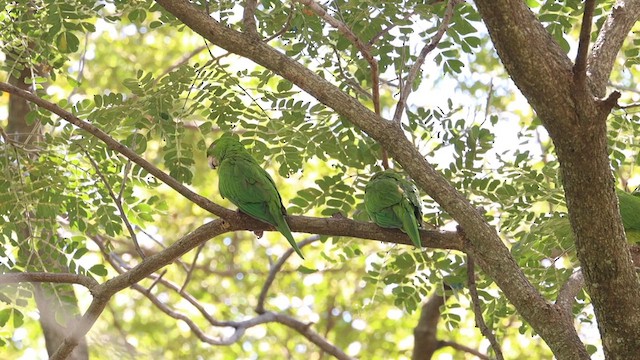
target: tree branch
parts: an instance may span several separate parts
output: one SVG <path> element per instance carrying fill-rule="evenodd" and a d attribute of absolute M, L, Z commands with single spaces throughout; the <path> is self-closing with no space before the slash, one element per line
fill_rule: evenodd
<path fill-rule="evenodd" d="M 489 329 L 484 321 L 480 304 L 480 302 L 476 286 L 475 275 L 475 268 L 472 256 L 468 255 L 467 258 L 467 276 L 469 291 L 472 300 L 472 304 L 476 323 L 482 334 L 488 339 L 495 354 L 498 360 L 504 360 L 501 348 L 493 332 Z"/>
<path fill-rule="evenodd" d="M 578 270 L 571 275 L 563 285 L 559 291 L 556 299 L 556 303 L 570 318 L 572 313 L 572 308 L 576 297 L 584 285 L 584 277 L 581 270 Z"/>
<path fill-rule="evenodd" d="M 0 274 L 0 284 L 5 284 L 25 282 L 38 283 L 59 283 L 76 284 L 84 286 L 91 292 L 99 285 L 97 281 L 91 277 L 79 274 L 65 273 L 33 272 L 23 272 L 21 273 L 8 273 Z"/>
<path fill-rule="evenodd" d="M 243 14 L 244 31 L 254 38 L 259 38 L 259 34 L 258 34 L 256 22 L 255 13 L 257 9 L 257 0 L 245 0 L 245 4 Z"/>
<path fill-rule="evenodd" d="M 449 295 L 434 293 L 422 306 L 418 323 L 413 331 L 414 335 L 414 344 L 412 356 L 412 360 L 430 360 L 437 349 L 441 347 L 437 338 L 438 323 L 441 316 L 440 308 L 444 305 L 446 299 Z M 446 283 L 444 287 L 446 291 L 451 289 Z"/>
<path fill-rule="evenodd" d="M 585 0 L 582 22 L 580 31 L 578 48 L 574 66 L 573 68 L 574 78 L 577 83 L 584 84 L 586 85 L 586 66 L 591 34 L 592 21 L 595 5 L 595 0 Z"/>
<path fill-rule="evenodd" d="M 262 315 L 272 314 L 275 321 L 291 328 L 297 331 L 310 341 L 318 346 L 326 352 L 341 360 L 354 360 L 356 359 L 347 355 L 339 348 L 329 342 L 323 337 L 314 331 L 310 329 L 311 324 L 306 324 L 296 319 L 281 313 L 272 313 L 268 312 Z"/>
<path fill-rule="evenodd" d="M 587 72 L 594 95 L 600 98 L 604 98 L 606 94 L 606 87 L 618 53 L 634 25 L 640 18 L 640 0 L 618 0 L 614 5 L 611 12 L 604 23 L 596 40 L 591 50 L 591 54 L 588 60 L 587 67 Z"/>
<path fill-rule="evenodd" d="M 413 88 L 413 84 L 419 72 L 421 67 L 424 63 L 426 57 L 432 50 L 436 48 L 448 28 L 450 22 L 454 12 L 453 11 L 455 6 L 464 0 L 449 0 L 446 7 L 443 19 L 436 33 L 428 44 L 425 45 L 420 52 L 408 75 L 402 88 L 400 97 L 395 110 L 393 118 L 393 122 L 400 123 L 403 112 L 406 106 L 406 102 Z"/>
<path fill-rule="evenodd" d="M 275 277 L 280 270 L 284 264 L 288 259 L 294 252 L 293 248 L 289 248 L 280 258 L 276 264 L 272 266 L 270 270 L 267 278 L 264 283 L 258 298 L 258 302 L 255 309 L 256 313 L 261 314 L 265 312 L 264 304 L 269 289 L 275 279 Z M 301 248 L 316 241 L 320 240 L 320 236 L 312 236 L 298 243 L 299 248 Z"/>

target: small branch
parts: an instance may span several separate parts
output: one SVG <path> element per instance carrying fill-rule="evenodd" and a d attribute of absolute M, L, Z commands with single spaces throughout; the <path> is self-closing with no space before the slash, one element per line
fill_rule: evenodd
<path fill-rule="evenodd" d="M 277 32 L 265 39 L 264 40 L 265 44 L 285 33 L 290 27 L 291 21 L 293 17 L 294 12 L 292 8 L 291 7 L 289 13 L 285 22 L 285 23 L 281 29 Z"/>
<path fill-rule="evenodd" d="M 445 12 L 442 23 L 440 25 L 436 33 L 429 43 L 423 47 L 418 57 L 409 72 L 402 88 L 400 97 L 393 116 L 393 121 L 400 125 L 401 118 L 405 108 L 407 99 L 412 91 L 413 84 L 417 76 L 420 69 L 424 62 L 426 57 L 432 50 L 436 48 L 448 28 L 450 22 L 453 15 L 454 7 L 464 0 L 449 0 Z"/>
<path fill-rule="evenodd" d="M 621 106 L 615 106 L 615 108 L 620 109 L 628 109 L 636 107 L 640 107 L 640 103 L 634 103 L 630 104 Z"/>
<path fill-rule="evenodd" d="M 609 79 L 618 54 L 625 40 L 629 35 L 629 33 L 640 17 L 640 0 L 618 0 L 613 6 L 603 25 L 591 50 L 587 66 L 587 70 L 594 95 L 600 98 L 605 97 L 606 91 L 606 85 Z"/>
<path fill-rule="evenodd" d="M 592 20 L 595 6 L 595 0 L 585 0 L 585 5 L 579 38 L 578 50 L 576 57 L 575 64 L 573 68 L 574 78 L 578 83 L 585 83 L 586 79 L 586 73 L 587 59 L 589 48 L 592 24 Z"/>
<path fill-rule="evenodd" d="M 255 14 L 257 9 L 257 0 L 245 0 L 245 5 L 244 9 L 243 16 L 244 31 L 252 37 L 258 39 L 259 35 L 257 29 Z"/>
<path fill-rule="evenodd" d="M 160 79 L 174 70 L 179 67 L 185 64 L 194 57 L 201 52 L 206 49 L 206 45 L 201 45 L 189 53 L 185 55 L 176 62 L 164 70 L 153 82 L 154 85 L 158 83 Z"/>
<path fill-rule="evenodd" d="M 448 295 L 444 294 L 441 295 L 436 292 L 423 304 L 421 308 L 419 321 L 413 331 L 414 335 L 414 346 L 412 356 L 412 360 L 423 360 L 431 359 L 435 351 L 440 347 L 437 337 L 437 326 L 441 316 L 440 307 L 443 306 Z M 451 290 L 449 286 L 445 284 L 445 290 Z"/>
<path fill-rule="evenodd" d="M 475 267 L 473 259 L 470 255 L 467 255 L 467 277 L 469 290 L 471 297 L 476 323 L 481 332 L 489 341 L 497 359 L 502 360 L 504 359 L 501 349 L 494 335 L 484 322 L 475 280 Z"/>
<path fill-rule="evenodd" d="M 459 350 L 473 355 L 477 357 L 482 360 L 488 360 L 492 359 L 488 356 L 474 349 L 458 343 L 453 341 L 440 341 L 439 344 L 441 348 L 444 347 L 451 347 L 457 350 Z"/>
<path fill-rule="evenodd" d="M 581 270 L 578 270 L 571 275 L 563 285 L 559 291 L 556 300 L 555 304 L 561 308 L 567 314 L 565 315 L 571 316 L 573 304 L 574 304 L 575 298 L 584 286 L 584 277 Z"/>
<path fill-rule="evenodd" d="M 24 272 L 22 273 L 8 273 L 0 274 L 0 284 L 5 284 L 26 282 L 37 283 L 62 283 L 82 285 L 92 292 L 94 288 L 100 284 L 96 280 L 91 277 L 79 274 L 65 273 L 33 272 Z"/>
<path fill-rule="evenodd" d="M 374 45 L 379 39 L 390 31 L 398 25 L 393 23 L 388 26 L 379 32 L 375 35 L 368 41 L 367 45 L 370 46 Z M 409 18 L 414 15 L 414 12 L 411 12 L 404 14 L 402 18 L 403 20 L 407 20 Z"/>
<path fill-rule="evenodd" d="M 201 244 L 198 248 L 195 255 L 191 265 L 187 273 L 187 275 L 183 284 L 179 291 L 179 293 L 183 293 L 185 289 L 190 281 L 192 277 L 193 271 L 195 270 L 197 261 L 199 256 L 201 252 L 204 247 L 204 244 Z"/>
<path fill-rule="evenodd" d="M 294 252 L 293 248 L 289 248 L 281 257 L 277 263 L 270 268 L 269 274 L 261 290 L 255 310 L 259 314 L 265 313 L 264 304 L 266 299 L 267 293 L 274 280 L 276 275 L 280 270 L 286 261 Z M 315 235 L 308 238 L 298 243 L 299 248 L 303 248 L 303 247 L 316 241 L 320 240 L 320 236 Z"/>
<path fill-rule="evenodd" d="M 100 169 L 98 165 L 86 149 L 80 145 L 83 149 L 83 151 L 89 160 L 94 169 L 99 177 L 102 181 L 111 198 L 118 209 L 121 218 L 127 229 L 134 244 L 137 253 L 138 253 L 143 260 L 146 256 L 143 251 L 139 245 L 135 232 L 125 212 L 119 197 L 116 196 L 113 190 L 108 181 Z M 120 193 L 121 195 L 124 188 L 124 183 Z"/>
<path fill-rule="evenodd" d="M 267 312 L 263 315 L 272 314 L 274 317 L 274 321 L 282 324 L 294 329 L 310 341 L 315 344 L 327 353 L 332 355 L 339 360 L 355 360 L 355 358 L 350 357 L 339 348 L 329 342 L 323 337 L 314 331 L 310 329 L 311 324 L 306 324 L 285 314 Z"/>

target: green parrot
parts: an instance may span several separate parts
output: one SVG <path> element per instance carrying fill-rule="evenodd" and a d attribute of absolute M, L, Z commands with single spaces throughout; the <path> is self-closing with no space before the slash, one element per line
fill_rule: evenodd
<path fill-rule="evenodd" d="M 379 226 L 385 228 L 398 228 L 407 233 L 413 244 L 418 248 L 422 247 L 419 230 L 422 226 L 422 217 L 421 202 L 417 189 L 413 183 L 394 170 L 384 170 L 373 175 L 365 188 L 364 202 L 365 208 L 370 218 Z"/>
<path fill-rule="evenodd" d="M 211 144 L 207 151 L 209 166 L 213 169 L 218 168 L 219 182 L 219 192 L 222 197 L 226 198 L 238 207 L 240 211 L 252 217 L 272 225 L 284 235 L 298 255 L 304 259 L 302 253 L 294 239 L 285 218 L 286 210 L 282 204 L 282 200 L 271 177 L 258 163 L 237 139 L 229 136 L 223 136 Z"/>
<path fill-rule="evenodd" d="M 625 232 L 629 242 L 640 243 L 640 193 L 639 188 L 632 193 L 628 193 L 623 190 L 616 189 L 616 193 L 619 201 L 619 208 Z M 547 235 L 552 235 L 559 240 L 574 240 L 574 234 L 567 216 L 560 216 L 551 218 L 546 220 L 532 229 L 530 235 L 534 236 Z"/>

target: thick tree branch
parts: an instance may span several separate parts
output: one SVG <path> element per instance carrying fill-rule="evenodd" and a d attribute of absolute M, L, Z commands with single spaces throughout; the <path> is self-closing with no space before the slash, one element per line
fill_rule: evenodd
<path fill-rule="evenodd" d="M 596 40 L 592 48 L 587 65 L 587 72 L 594 95 L 600 98 L 604 98 L 606 94 L 606 87 L 617 56 L 622 46 L 624 41 L 628 36 L 633 26 L 640 18 L 640 0 L 618 0 L 614 5 L 611 12 L 604 23 Z"/>
<path fill-rule="evenodd" d="M 264 43 L 251 40 L 249 37 L 222 25 L 184 0 L 155 0 L 164 8 L 193 30 L 214 44 L 255 62 L 277 73 L 341 115 L 381 144 L 395 159 L 421 188 L 428 194 L 468 232 L 470 244 L 464 249 L 472 254 L 485 272 L 492 277 L 521 314 L 542 337 L 557 355 L 570 359 L 587 359 L 588 355 L 571 322 L 567 321 L 556 306 L 547 302 L 526 278 L 492 226 L 488 224 L 480 213 L 433 168 L 405 136 L 401 129 L 372 112 L 353 98 L 302 65 Z M 571 61 L 557 48 L 551 47 L 552 53 L 543 53 L 531 58 L 532 68 L 538 58 L 545 63 L 562 63 L 564 70 L 559 71 L 550 65 L 543 76 L 561 82 L 563 77 L 571 78 Z M 525 4 L 520 1 L 513 0 L 513 7 L 499 6 L 501 12 L 512 13 Z M 535 70 L 530 82 L 538 83 L 540 74 Z M 529 39 L 525 36 L 519 46 L 525 49 Z M 541 28 L 542 36 L 549 38 L 548 34 Z M 553 98 L 553 93 L 545 89 L 545 93 Z M 485 0 L 489 8 L 494 1 Z M 534 16 L 525 8 L 534 21 Z M 558 104 L 565 107 L 565 101 Z M 506 31 L 516 31 L 507 27 Z"/>
<path fill-rule="evenodd" d="M 405 80 L 393 117 L 393 122 L 400 123 L 402 115 L 406 106 L 406 102 L 413 88 L 413 84 L 419 72 L 421 67 L 424 63 L 426 57 L 432 50 L 436 48 L 448 28 L 450 22 L 454 12 L 454 7 L 464 0 L 449 0 L 446 7 L 443 19 L 436 33 L 428 44 L 423 47 Z"/>
<path fill-rule="evenodd" d="M 43 283 L 65 283 L 82 285 L 92 292 L 94 288 L 99 285 L 97 281 L 91 277 L 78 274 L 66 273 L 33 272 L 25 272 L 23 273 L 10 273 L 0 274 L 0 284 L 18 283 L 22 282 Z"/>
<path fill-rule="evenodd" d="M 441 316 L 440 307 L 444 306 L 446 298 L 444 294 L 442 295 L 435 293 L 422 305 L 420 312 L 420 317 L 418 323 L 413 331 L 414 335 L 414 344 L 412 356 L 412 360 L 430 360 L 437 349 L 441 347 L 437 337 L 437 326 Z M 445 290 L 450 290 L 449 286 L 445 285 Z"/>

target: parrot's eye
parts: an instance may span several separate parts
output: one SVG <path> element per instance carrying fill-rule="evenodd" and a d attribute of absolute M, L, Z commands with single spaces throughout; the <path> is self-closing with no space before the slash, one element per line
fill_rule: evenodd
<path fill-rule="evenodd" d="M 209 157 L 208 158 L 208 163 L 210 168 L 212 169 L 216 169 L 217 165 L 218 167 L 218 162 L 216 158 L 212 156 L 211 156 Z"/>

